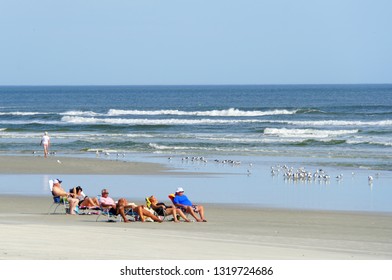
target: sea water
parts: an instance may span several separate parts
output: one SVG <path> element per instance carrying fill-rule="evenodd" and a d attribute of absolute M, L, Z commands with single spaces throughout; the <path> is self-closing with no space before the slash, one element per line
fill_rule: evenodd
<path fill-rule="evenodd" d="M 206 179 L 184 177 L 110 176 L 96 180 L 93 189 L 95 193 L 102 185 L 112 186 L 118 191 L 134 197 L 141 197 L 154 192 L 163 195 L 178 186 L 200 190 L 193 194 L 198 201 L 230 203 L 234 202 L 269 206 L 307 208 L 383 211 L 392 211 L 385 201 L 391 194 L 390 174 L 392 167 L 392 85 L 270 85 L 262 86 L 253 85 L 249 86 L 108 86 L 0 87 L 0 154 L 41 156 L 40 139 L 44 131 L 48 131 L 52 141 L 51 156 L 73 156 L 98 157 L 104 160 L 128 160 L 160 162 L 174 169 L 217 174 Z M 327 169 L 330 180 L 288 180 L 282 171 L 272 174 L 270 169 L 286 166 L 295 170 L 305 168 L 314 173 L 320 168 Z M 10 175 L 1 178 L 2 193 L 13 192 L 3 187 L 14 178 Z M 45 189 L 44 179 L 37 175 L 37 189 Z M 68 179 L 90 185 L 80 176 L 73 176 Z M 370 174 L 375 180 L 368 181 Z"/>

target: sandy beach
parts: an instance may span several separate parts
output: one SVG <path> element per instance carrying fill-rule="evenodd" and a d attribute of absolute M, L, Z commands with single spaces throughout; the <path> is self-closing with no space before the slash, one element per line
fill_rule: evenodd
<path fill-rule="evenodd" d="M 359 260 L 392 259 L 392 215 L 388 213 L 381 214 L 375 213 L 291 210 L 267 208 L 255 208 L 218 204 L 205 204 L 208 223 L 175 223 L 171 222 L 157 223 L 107 223 L 104 219 L 96 222 L 96 215 L 85 215 L 73 216 L 61 214 L 47 215 L 52 200 L 50 196 L 36 196 L 2 195 L 0 199 L 0 222 L 1 226 L 0 239 L 0 260 L 45 260 L 68 259 L 72 260 L 137 259 L 167 259 L 202 260 L 227 259 L 258 260 L 262 259 L 293 260 Z M 166 170 L 164 166 L 147 163 L 130 163 L 90 159 L 58 158 L 45 160 L 28 157 L 4 157 L 0 158 L 0 166 L 3 174 L 60 173 L 56 166 L 56 160 L 65 161 L 61 165 L 64 174 L 132 174 L 158 174 Z M 133 201 L 139 204 L 144 201 Z M 177 243 L 182 249 L 178 250 Z M 132 197 L 127 198 L 132 201 Z"/>
<path fill-rule="evenodd" d="M 171 222 L 157 223 L 108 223 L 103 219 L 96 222 L 96 215 L 85 215 L 73 216 L 61 214 L 46 215 L 51 202 L 50 197 L 33 197 L 1 196 L 0 201 L 0 218 L 1 228 L 0 237 L 1 259 L 18 260 L 45 260 L 68 259 L 76 260 L 103 259 L 226 259 L 275 259 L 284 260 L 288 259 L 307 260 L 319 259 L 355 260 L 392 259 L 392 220 L 390 215 L 309 211 L 293 211 L 273 209 L 234 209 L 224 205 L 206 205 L 208 219 L 208 223 L 175 223 Z M 177 243 L 182 249 L 178 250 Z"/>

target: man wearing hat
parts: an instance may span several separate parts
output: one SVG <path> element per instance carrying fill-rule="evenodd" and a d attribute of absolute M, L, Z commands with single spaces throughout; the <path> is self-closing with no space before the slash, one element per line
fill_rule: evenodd
<path fill-rule="evenodd" d="M 55 198 L 57 196 L 67 200 L 69 203 L 69 212 L 71 215 L 75 215 L 76 214 L 75 209 L 79 202 L 80 201 L 76 198 L 74 198 L 74 194 L 72 193 L 67 192 L 63 189 L 61 185 L 62 181 L 58 179 L 54 179 L 56 180 L 53 180 L 52 194 Z"/>
<path fill-rule="evenodd" d="M 193 205 L 191 201 L 188 199 L 186 195 L 184 195 L 184 189 L 180 187 L 176 189 L 175 196 L 173 199 L 173 202 L 175 206 L 180 208 L 181 209 L 185 212 L 189 213 L 191 216 L 195 218 L 197 222 L 207 222 L 207 221 L 204 216 L 204 207 L 201 205 Z M 200 216 L 200 220 L 196 215 L 197 211 L 198 212 Z"/>

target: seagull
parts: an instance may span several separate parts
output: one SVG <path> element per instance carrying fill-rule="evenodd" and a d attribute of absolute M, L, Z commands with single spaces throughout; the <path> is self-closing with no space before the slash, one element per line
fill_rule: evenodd
<path fill-rule="evenodd" d="M 57 160 L 57 163 L 61 164 L 61 161 L 59 160 Z"/>
<path fill-rule="evenodd" d="M 368 178 L 369 183 L 370 182 L 373 181 L 373 177 L 369 175 Z"/>

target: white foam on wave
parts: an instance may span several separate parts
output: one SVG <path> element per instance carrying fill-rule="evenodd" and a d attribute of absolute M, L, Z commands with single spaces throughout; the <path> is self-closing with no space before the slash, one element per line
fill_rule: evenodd
<path fill-rule="evenodd" d="M 284 115 L 295 114 L 298 110 L 290 110 L 280 109 L 265 111 L 244 111 L 233 108 L 229 108 L 231 109 L 223 110 L 197 111 L 192 111 L 168 110 L 154 110 L 150 111 L 140 110 L 124 110 L 110 109 L 107 115 L 110 116 L 133 115 L 165 115 L 200 116 L 223 117 L 252 117 L 256 116 L 277 115 Z"/>
<path fill-rule="evenodd" d="M 327 138 L 340 136 L 345 135 L 354 134 L 358 133 L 358 130 L 354 129 L 355 130 L 328 130 L 306 129 L 302 129 L 272 128 L 267 128 L 265 129 L 264 130 L 264 135 L 267 136 L 275 136 L 285 138 L 294 138 L 292 137 L 301 138 Z"/>
<path fill-rule="evenodd" d="M 387 140 L 388 141 L 384 141 L 386 142 L 379 140 L 381 141 L 372 141 L 364 139 L 360 140 L 347 140 L 347 144 L 355 145 L 362 144 L 376 145 L 385 146 L 389 147 L 392 146 L 392 142 Z"/>
<path fill-rule="evenodd" d="M 53 113 L 45 112 L 21 112 L 18 111 L 14 112 L 0 112 L 0 115 L 6 115 L 21 116 L 25 116 L 40 115 L 44 115 L 51 114 Z"/>
<path fill-rule="evenodd" d="M 361 127 L 362 126 L 392 126 L 392 120 L 372 121 L 354 121 L 332 120 L 308 121 L 273 120 L 247 119 L 212 119 L 208 118 L 204 119 L 177 119 L 173 118 L 169 119 L 149 119 L 147 118 L 143 119 L 111 118 L 98 118 L 94 117 L 72 116 L 67 115 L 61 118 L 63 122 L 79 124 L 113 124 L 144 125 L 193 125 L 204 124 L 208 125 L 219 124 L 253 123 L 271 123 L 286 124 L 298 126 L 332 126 L 330 127 L 336 126 L 340 127 L 345 126 Z"/>
<path fill-rule="evenodd" d="M 102 114 L 96 113 L 92 111 L 66 111 L 68 112 L 60 113 L 60 115 L 69 116 L 102 116 Z"/>
<path fill-rule="evenodd" d="M 208 124 L 206 125 L 223 124 L 246 123 L 253 122 L 260 122 L 257 120 L 236 120 L 214 119 L 134 119 L 112 118 L 93 118 L 66 116 L 62 117 L 62 121 L 69 123 L 82 124 L 115 124 L 119 125 L 123 124 L 132 125 L 193 125 Z"/>
<path fill-rule="evenodd" d="M 370 121 L 355 121 L 335 120 L 331 120 L 309 121 L 301 121 L 278 120 L 274 121 L 271 121 L 271 122 L 287 124 L 302 126 L 356 126 L 392 126 L 392 120 Z"/>

